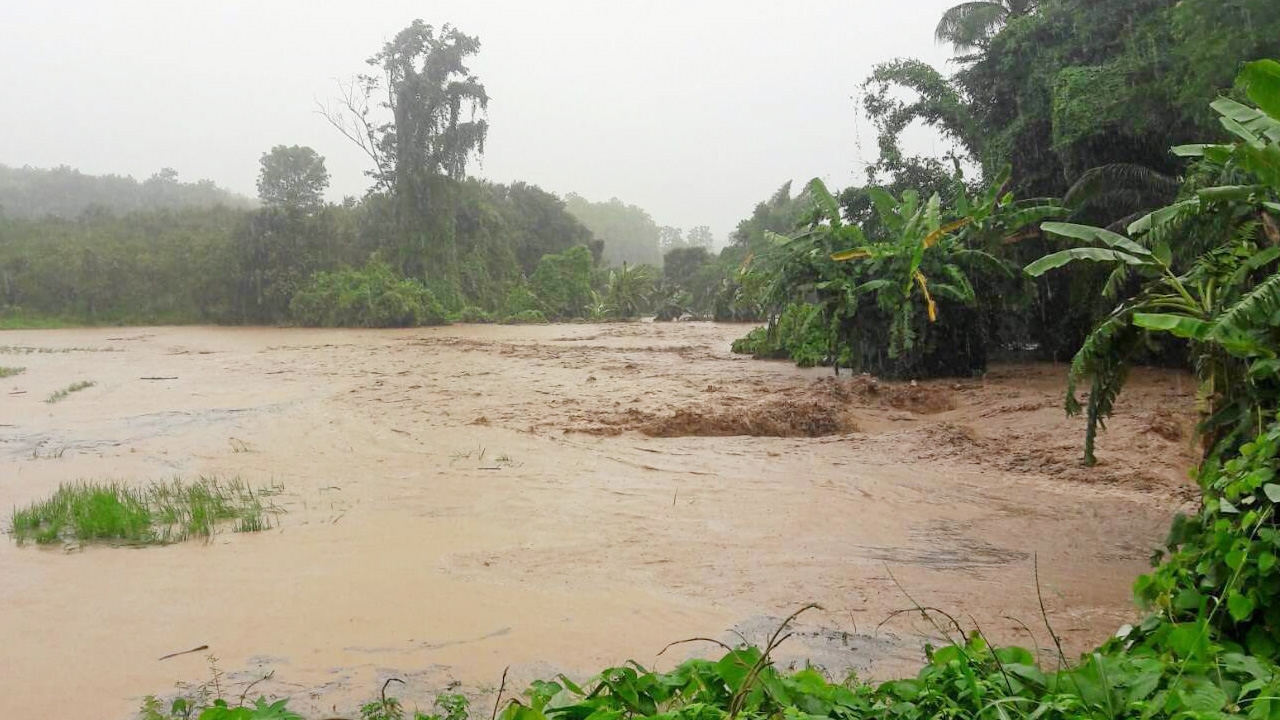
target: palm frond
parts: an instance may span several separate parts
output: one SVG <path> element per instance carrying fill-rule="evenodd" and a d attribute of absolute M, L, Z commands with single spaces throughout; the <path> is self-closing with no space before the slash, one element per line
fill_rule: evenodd
<path fill-rule="evenodd" d="M 1064 196 L 1063 203 L 1073 209 L 1115 193 L 1132 193 L 1127 198 L 1129 202 L 1146 200 L 1151 205 L 1162 204 L 1176 197 L 1180 186 L 1178 179 L 1142 165 L 1127 163 L 1115 163 L 1089 169 L 1080 176 Z"/>
<path fill-rule="evenodd" d="M 1127 253 L 1141 257 L 1150 257 L 1151 253 L 1148 249 L 1124 236 L 1101 228 L 1070 223 L 1045 223 L 1041 228 L 1046 232 L 1053 234 L 1093 243 L 1099 242 L 1111 248 L 1117 248 Z"/>
<path fill-rule="evenodd" d="M 1002 2 L 984 1 L 973 1 L 961 3 L 948 9 L 943 15 L 935 30 L 935 37 L 938 42 L 952 44 L 957 50 L 964 51 L 980 47 L 1008 17 L 1010 11 Z"/>
<path fill-rule="evenodd" d="M 986 251 L 970 249 L 956 249 L 950 256 L 953 260 L 968 262 L 972 266 L 982 265 L 994 270 L 1011 278 L 1017 276 L 1016 269 L 1007 262 Z"/>

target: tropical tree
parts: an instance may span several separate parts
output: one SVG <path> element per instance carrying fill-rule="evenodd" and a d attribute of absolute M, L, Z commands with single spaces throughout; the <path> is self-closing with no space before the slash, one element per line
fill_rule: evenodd
<path fill-rule="evenodd" d="M 961 51 L 969 51 L 982 48 L 996 31 L 1011 19 L 1028 15 L 1035 9 L 1037 0 L 976 0 L 969 2 L 964 2 L 952 7 L 945 12 L 935 31 L 937 42 L 948 42 Z"/>
<path fill-rule="evenodd" d="M 472 157 L 483 153 L 489 122 L 483 117 L 489 98 L 483 84 L 469 71 L 466 62 L 480 50 L 480 40 L 446 24 L 439 31 L 418 19 L 401 31 L 367 62 L 382 71 L 381 75 L 364 74 L 343 86 L 337 108 L 325 107 L 322 112 L 332 125 L 361 148 L 373 162 L 372 174 L 379 188 L 389 190 L 395 201 L 395 217 L 407 251 L 401 255 L 402 271 L 415 276 L 429 273 L 436 283 L 456 284 L 457 247 L 448 193 L 455 188 L 449 181 L 462 181 Z M 380 110 L 390 111 L 391 120 L 379 119 Z M 378 93 L 385 96 L 381 101 L 372 100 Z"/>
<path fill-rule="evenodd" d="M 607 281 L 604 296 L 599 306 L 601 314 L 610 318 L 621 319 L 638 317 L 650 307 L 655 288 L 655 274 L 651 265 L 629 265 L 624 262 L 621 267 L 610 270 Z"/>
<path fill-rule="evenodd" d="M 688 232 L 687 243 L 691 248 L 703 248 L 710 249 L 715 243 L 715 237 L 709 226 L 703 225 L 692 227 Z"/>
<path fill-rule="evenodd" d="M 257 184 L 259 197 L 266 206 L 292 209 L 315 209 L 323 204 L 325 191 L 330 183 L 324 159 L 310 147 L 277 145 L 260 158 L 260 172 Z"/>
<path fill-rule="evenodd" d="M 589 248 L 579 245 L 561 253 L 544 255 L 529 280 L 529 288 L 539 301 L 539 308 L 548 318 L 559 319 L 581 317 L 591 305 L 591 282 L 592 256 Z"/>
<path fill-rule="evenodd" d="M 675 249 L 688 247 L 689 245 L 684 238 L 684 234 L 682 229 L 678 227 L 668 226 L 661 226 L 659 229 L 659 249 L 664 254 Z"/>

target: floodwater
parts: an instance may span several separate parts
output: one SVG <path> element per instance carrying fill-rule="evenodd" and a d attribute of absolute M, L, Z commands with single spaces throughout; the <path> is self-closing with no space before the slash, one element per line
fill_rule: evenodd
<path fill-rule="evenodd" d="M 562 671 L 578 676 L 630 659 L 661 668 L 712 647 L 693 643 L 658 654 L 668 642 L 696 636 L 762 642 L 779 620 L 811 601 L 823 607 L 802 615 L 785 658 L 880 678 L 909 671 L 937 630 L 914 614 L 892 614 L 916 603 L 943 609 L 999 642 L 1050 647 L 1037 599 L 1034 565 L 1052 626 L 1071 652 L 1081 652 L 1136 616 L 1129 589 L 1190 492 L 1192 382 L 1181 373 L 1137 372 L 1100 442 L 1098 468 L 1078 467 L 1083 421 L 1062 416 L 1062 366 L 997 364 L 985 378 L 896 385 L 733 356 L 727 347 L 747 326 L 636 323 L 513 327 L 471 326 L 395 331 L 210 328 L 86 329 L 0 332 L 0 365 L 25 365 L 26 373 L 0 381 L 0 509 L 33 502 L 73 479 L 149 480 L 214 474 L 283 488 L 277 528 L 162 547 L 51 549 L 0 541 L 0 717 L 128 718 L 146 694 L 172 695 L 176 683 L 209 680 L 208 655 L 216 656 L 222 691 L 236 698 L 248 682 L 275 673 L 251 691 L 291 697 L 296 710 L 350 715 L 391 677 L 406 681 L 388 689 L 427 710 L 435 693 L 450 687 L 488 703 L 506 667 L 509 688 Z M 54 404 L 43 402 L 51 392 L 83 379 L 97 384 Z M 159 661 L 161 656 L 206 644 L 208 650 Z M 723 435 L 737 432 L 794 434 L 790 437 Z"/>

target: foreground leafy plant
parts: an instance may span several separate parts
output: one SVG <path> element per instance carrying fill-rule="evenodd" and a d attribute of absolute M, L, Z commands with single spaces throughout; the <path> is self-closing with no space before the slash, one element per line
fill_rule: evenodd
<path fill-rule="evenodd" d="M 253 489 L 237 478 L 229 480 L 203 477 L 189 483 L 178 479 L 137 487 L 116 483 L 87 483 L 62 484 L 50 499 L 12 511 L 10 532 L 15 542 L 46 544 L 61 542 L 120 542 L 128 544 L 165 544 L 197 537 L 209 538 L 221 527 L 229 527 L 236 532 L 252 532 L 271 528 L 271 516 L 280 512 L 278 508 L 263 503 L 263 499 L 280 492 L 278 487 Z"/>

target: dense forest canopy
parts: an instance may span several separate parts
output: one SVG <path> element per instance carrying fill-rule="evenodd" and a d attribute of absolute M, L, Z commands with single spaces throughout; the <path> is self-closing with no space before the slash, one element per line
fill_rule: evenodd
<path fill-rule="evenodd" d="M 146 210 L 175 210 L 185 208 L 209 208 L 219 205 L 244 209 L 255 205 L 252 200 L 222 188 L 207 180 L 191 183 L 178 180 L 177 172 L 169 168 L 162 169 L 141 183 L 132 177 L 111 175 L 101 176 L 87 175 L 67 166 L 48 169 L 10 167 L 0 164 L 0 211 L 12 217 L 33 218 L 52 216 L 67 219 L 76 218 L 91 209 L 122 213 Z"/>

